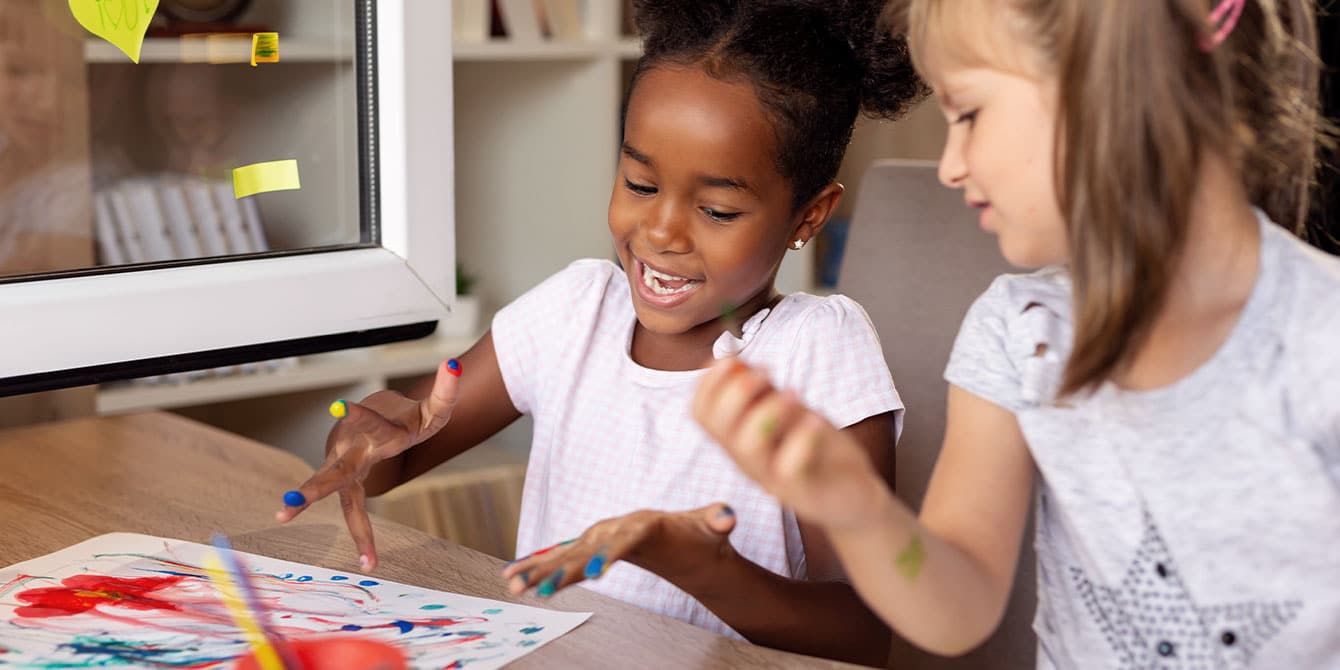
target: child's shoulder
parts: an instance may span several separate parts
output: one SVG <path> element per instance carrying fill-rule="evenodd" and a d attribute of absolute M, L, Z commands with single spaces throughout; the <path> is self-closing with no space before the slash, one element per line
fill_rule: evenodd
<path fill-rule="evenodd" d="M 985 322 L 1003 331 L 1008 329 L 1010 324 L 1024 317 L 1024 313 L 1035 307 L 1044 307 L 1053 317 L 1067 323 L 1070 319 L 1072 298 L 1070 277 L 1063 267 L 1048 267 L 1027 273 L 1012 273 L 999 275 L 991 283 L 972 303 L 965 318 L 965 323 Z"/>
<path fill-rule="evenodd" d="M 785 295 L 768 319 L 784 323 L 808 336 L 830 337 L 834 334 L 846 331 L 854 327 L 874 331 L 873 326 L 865 309 L 857 302 L 846 295 L 834 294 L 821 296 L 804 293 L 794 293 Z"/>

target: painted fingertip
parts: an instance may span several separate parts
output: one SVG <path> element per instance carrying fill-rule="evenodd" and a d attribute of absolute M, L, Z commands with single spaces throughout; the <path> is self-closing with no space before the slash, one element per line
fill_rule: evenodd
<path fill-rule="evenodd" d="M 727 517 L 734 517 L 735 513 L 733 509 L 728 505 L 723 505 L 717 515 L 718 518 Z"/>
<path fill-rule="evenodd" d="M 299 491 L 295 490 L 287 491 L 283 496 L 283 501 L 286 506 L 291 507 L 300 507 L 306 504 L 305 496 Z"/>
<path fill-rule="evenodd" d="M 597 579 L 602 576 L 606 568 L 607 560 L 604 552 L 597 552 L 589 561 L 585 567 L 583 576 L 587 579 Z"/>
<path fill-rule="evenodd" d="M 334 402 L 328 408 L 331 416 L 338 419 L 343 418 L 348 415 L 348 408 L 345 400 L 341 399 Z"/>
<path fill-rule="evenodd" d="M 550 597 L 555 593 L 558 583 L 561 581 L 564 571 L 561 567 L 542 582 L 537 590 L 537 594 L 541 597 Z"/>
<path fill-rule="evenodd" d="M 447 368 L 449 373 L 456 377 L 460 377 L 462 373 L 462 367 L 457 359 L 452 358 L 447 361 Z"/>
<path fill-rule="evenodd" d="M 361 569 L 365 571 L 370 570 L 371 563 L 371 559 L 366 555 L 360 555 L 359 560 L 359 564 Z"/>
<path fill-rule="evenodd" d="M 529 586 L 529 571 L 524 571 L 515 576 L 521 581 L 524 586 Z"/>
<path fill-rule="evenodd" d="M 770 439 L 776 435 L 780 426 L 780 421 L 778 417 L 773 416 L 765 419 L 762 423 L 760 427 L 761 436 L 766 439 Z"/>

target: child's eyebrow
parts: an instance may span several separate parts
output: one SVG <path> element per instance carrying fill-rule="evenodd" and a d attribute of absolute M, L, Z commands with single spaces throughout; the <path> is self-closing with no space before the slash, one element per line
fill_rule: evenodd
<path fill-rule="evenodd" d="M 654 167 L 654 162 L 650 157 L 624 142 L 621 148 L 622 153 L 632 159 L 649 167 Z"/>
<path fill-rule="evenodd" d="M 718 187 L 741 191 L 752 190 L 743 178 L 736 178 L 706 175 L 699 176 L 700 183 L 712 187 Z"/>

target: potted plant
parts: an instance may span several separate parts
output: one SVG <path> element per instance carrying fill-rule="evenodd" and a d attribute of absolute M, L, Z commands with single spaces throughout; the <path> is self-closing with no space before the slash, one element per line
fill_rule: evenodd
<path fill-rule="evenodd" d="M 456 296 L 452 305 L 450 315 L 439 323 L 438 334 L 445 337 L 466 337 L 478 334 L 481 309 L 478 298 L 473 292 L 477 279 L 466 270 L 459 261 L 456 266 Z"/>

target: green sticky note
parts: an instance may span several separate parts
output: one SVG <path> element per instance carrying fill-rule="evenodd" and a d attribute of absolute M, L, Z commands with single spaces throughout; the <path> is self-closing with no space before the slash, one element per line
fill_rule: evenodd
<path fill-rule="evenodd" d="M 72 13 L 79 24 L 92 33 L 117 47 L 133 61 L 138 64 L 146 32 L 160 0 L 67 0 Z"/>
<path fill-rule="evenodd" d="M 250 165 L 234 169 L 233 174 L 235 197 L 239 199 L 260 193 L 284 190 L 293 190 L 301 188 L 298 166 L 297 160 L 281 160 Z"/>

